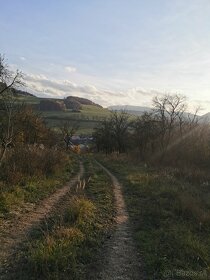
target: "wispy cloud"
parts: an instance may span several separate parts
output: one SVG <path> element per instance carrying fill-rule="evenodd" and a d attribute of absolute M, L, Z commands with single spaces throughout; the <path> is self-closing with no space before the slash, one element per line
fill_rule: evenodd
<path fill-rule="evenodd" d="M 59 80 L 47 78 L 45 75 L 37 75 L 29 74 L 25 76 L 25 80 L 27 84 L 28 90 L 33 92 L 41 96 L 62 97 L 73 95 L 77 95 L 77 96 L 89 98 L 105 106 L 110 104 L 110 100 L 121 97 L 121 93 L 118 93 L 106 90 L 99 90 L 93 85 L 88 84 L 84 85 L 79 85 L 68 80 Z"/>
<path fill-rule="evenodd" d="M 94 85 L 89 84 L 81 85 L 75 83 L 69 80 L 63 80 L 53 79 L 49 78 L 44 75 L 39 75 L 29 74 L 25 76 L 25 80 L 27 84 L 29 90 L 40 96 L 51 97 L 56 97 L 60 98 L 71 95 L 74 95 L 91 99 L 96 102 L 104 106 L 115 105 L 117 104 L 122 105 L 126 104 L 131 105 L 151 105 L 151 101 L 154 96 L 162 93 L 151 89 L 149 91 L 139 88 L 132 88 L 128 90 L 121 91 L 117 90 L 112 90 L 101 88 L 99 88 Z"/>
<path fill-rule="evenodd" d="M 66 65 L 65 70 L 70 73 L 72 72 L 76 72 L 77 71 L 76 67 L 68 66 L 67 67 Z"/>

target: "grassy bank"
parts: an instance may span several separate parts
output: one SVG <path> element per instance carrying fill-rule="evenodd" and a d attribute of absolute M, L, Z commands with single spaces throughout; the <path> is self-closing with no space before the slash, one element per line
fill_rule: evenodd
<path fill-rule="evenodd" d="M 134 229 L 134 235 L 139 251 L 143 257 L 145 264 L 148 279 L 208 279 L 207 275 L 210 262 L 210 237 L 209 233 L 210 229 L 210 190 L 208 182 L 193 183 L 192 180 L 186 181 L 177 178 L 175 171 L 172 170 L 147 168 L 132 161 L 126 156 L 118 156 L 102 157 L 101 155 L 100 160 L 113 171 L 122 182 L 124 186 L 124 193 L 125 199 Z"/>
<path fill-rule="evenodd" d="M 36 204 L 43 199 L 48 196 L 60 187 L 78 172 L 79 168 L 79 161 L 75 155 L 71 154 L 71 155 L 65 157 L 65 162 L 60 165 L 62 166 L 57 166 L 54 173 L 47 176 L 44 174 L 37 174 L 32 176 L 16 172 L 11 173 L 11 169 L 8 174 L 9 182 L 4 178 L 6 173 L 4 173 L 0 182 L 0 221 L 20 215 L 23 212 L 29 210 Z M 33 160 L 31 157 L 31 161 Z"/>
<path fill-rule="evenodd" d="M 86 184 L 83 180 L 81 185 L 75 188 L 62 202 L 55 211 L 50 219 L 44 222 L 42 226 L 32 232 L 30 239 L 22 251 L 18 253 L 19 262 L 15 270 L 10 279 L 15 275 L 16 279 L 93 279 L 95 272 L 98 268 L 98 259 L 101 253 L 100 250 L 107 235 L 113 227 L 113 215 L 114 211 L 113 200 L 113 192 L 110 180 L 104 172 L 92 161 L 86 160 L 85 162 L 86 176 L 85 174 Z"/>

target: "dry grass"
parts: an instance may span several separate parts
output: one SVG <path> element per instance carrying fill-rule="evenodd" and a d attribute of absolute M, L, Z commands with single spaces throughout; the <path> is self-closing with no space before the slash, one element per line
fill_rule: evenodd
<path fill-rule="evenodd" d="M 108 177 L 92 162 L 87 160 L 85 164 L 87 170 L 86 177 L 86 183 L 85 188 L 76 188 L 63 200 L 63 205 L 59 205 L 58 210 L 55 210 L 51 218 L 44 222 L 41 227 L 32 233 L 27 245 L 24 246 L 24 250 L 19 253 L 18 263 L 16 264 L 15 275 L 16 279 L 26 280 L 33 279 L 70 279 L 94 279 L 88 278 L 93 266 L 97 266 L 99 252 L 107 233 L 112 228 L 113 216 L 113 191 Z"/>
<path fill-rule="evenodd" d="M 208 184 L 203 184 L 202 173 L 198 172 L 197 178 L 177 176 L 179 169 L 168 168 L 150 168 L 146 167 L 142 164 L 137 164 L 131 160 L 126 160 L 120 156 L 115 158 L 103 157 L 103 162 L 117 174 L 119 179 L 123 182 L 125 199 L 134 228 L 136 243 L 140 253 L 145 261 L 147 273 L 147 279 L 167 279 L 168 273 L 172 274 L 182 270 L 184 272 L 190 271 L 196 276 L 190 279 L 208 279 L 206 275 L 209 270 L 210 258 L 210 239 L 209 235 L 210 225 L 210 192 Z M 198 272 L 203 272 L 198 278 Z"/>

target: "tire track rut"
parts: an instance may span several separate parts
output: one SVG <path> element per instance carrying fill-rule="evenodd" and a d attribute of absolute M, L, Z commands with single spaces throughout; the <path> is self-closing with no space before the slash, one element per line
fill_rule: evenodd
<path fill-rule="evenodd" d="M 96 279 L 105 280 L 144 280 L 145 278 L 141 257 L 137 252 L 132 236 L 132 232 L 131 227 L 129 221 L 129 217 L 124 200 L 122 192 L 122 186 L 114 175 L 106 168 L 98 162 L 96 163 L 109 175 L 111 179 L 113 184 L 116 207 L 116 215 L 115 217 L 116 227 L 115 231 L 109 240 L 105 243 L 105 249 L 106 253 L 103 261 L 102 270 L 99 274 Z"/>
<path fill-rule="evenodd" d="M 11 221 L 6 224 L 1 225 L 0 230 L 0 276 L 4 272 L 7 265 L 7 261 L 12 258 L 12 256 L 16 251 L 23 241 L 27 239 L 27 235 L 31 232 L 31 230 L 39 225 L 43 220 L 48 218 L 53 210 L 56 206 L 69 191 L 84 175 L 84 166 L 80 161 L 80 168 L 79 173 L 64 186 L 57 190 L 51 195 L 43 200 L 36 208 L 20 217 L 20 219 L 16 221 Z"/>

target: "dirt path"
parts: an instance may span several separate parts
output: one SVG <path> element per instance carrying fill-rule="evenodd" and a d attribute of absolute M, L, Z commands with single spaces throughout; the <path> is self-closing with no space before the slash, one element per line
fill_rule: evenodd
<path fill-rule="evenodd" d="M 22 216 L 16 221 L 10 221 L 0 227 L 0 275 L 5 271 L 5 267 L 7 267 L 7 260 L 13 255 L 15 251 L 22 242 L 27 239 L 27 234 L 35 227 L 41 223 L 45 219 L 50 216 L 50 214 L 54 208 L 62 199 L 68 192 L 70 188 L 76 184 L 84 174 L 84 168 L 81 162 L 80 165 L 80 171 L 68 184 L 54 192 L 51 196 L 45 199 L 34 209 L 30 211 Z"/>
<path fill-rule="evenodd" d="M 121 186 L 119 182 L 115 176 L 107 169 L 99 163 L 97 163 L 110 177 L 112 181 L 114 188 L 114 193 L 116 204 L 116 229 L 114 233 L 105 245 L 105 249 L 106 253 L 104 262 L 103 269 L 97 277 L 97 279 L 106 280 L 142 280 L 146 279 L 144 275 L 141 257 L 137 254 L 135 246 L 132 237 L 132 231 L 129 222 L 129 218 L 122 193 Z"/>

